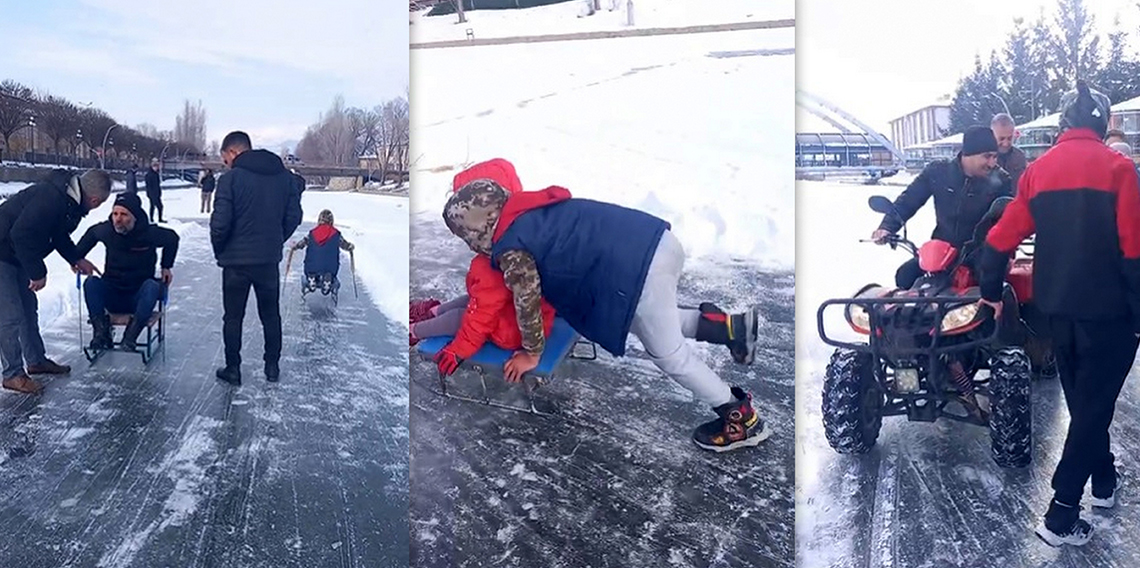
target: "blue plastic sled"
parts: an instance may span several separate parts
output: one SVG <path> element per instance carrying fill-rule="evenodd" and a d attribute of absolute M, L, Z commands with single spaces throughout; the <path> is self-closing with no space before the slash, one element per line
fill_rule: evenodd
<path fill-rule="evenodd" d="M 556 318 L 550 335 L 546 341 L 546 347 L 537 367 L 523 376 L 523 384 L 528 398 L 529 408 L 515 406 L 491 400 L 488 396 L 485 377 L 489 373 L 500 378 L 503 374 L 503 367 L 513 354 L 490 343 L 485 345 L 472 357 L 462 362 L 459 369 L 471 368 L 478 372 L 483 390 L 483 398 L 479 399 L 453 394 L 448 389 L 446 377 L 440 373 L 439 379 L 440 391 L 432 391 L 449 398 L 480 403 L 499 408 L 549 416 L 553 413 L 538 411 L 534 404 L 533 391 L 546 381 L 552 380 L 557 369 L 566 358 L 593 360 L 597 357 L 596 344 L 582 338 L 564 319 Z M 418 353 L 424 360 L 433 360 L 437 353 L 451 342 L 453 336 L 438 336 L 421 340 L 416 347 Z M 589 346 L 590 354 L 586 356 L 578 356 L 573 352 L 579 343 Z M 533 388 L 528 379 L 534 382 Z"/>

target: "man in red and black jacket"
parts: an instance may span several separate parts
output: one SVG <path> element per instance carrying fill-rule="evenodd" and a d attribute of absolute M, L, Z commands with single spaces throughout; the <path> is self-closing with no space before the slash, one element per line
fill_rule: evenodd
<path fill-rule="evenodd" d="M 1117 398 L 1135 358 L 1140 332 L 1140 181 L 1131 160 L 1108 148 L 1102 141 L 1108 126 L 1110 100 L 1079 81 L 1076 90 L 1065 95 L 1060 125 L 1063 131 L 1054 147 L 1030 165 L 1021 178 L 1017 194 L 988 235 L 981 264 L 983 301 L 1000 315 L 1003 281 L 1010 255 L 1024 238 L 1036 232 L 1033 295 L 1036 306 L 1047 316 L 1070 420 L 1063 452 L 1051 482 L 1055 494 L 1037 534 L 1050 545 L 1084 545 L 1091 538 L 1092 526 L 1080 518 L 1080 499 L 1091 476 L 1093 507 L 1113 507 L 1118 479 L 1109 445 L 1109 431 Z"/>

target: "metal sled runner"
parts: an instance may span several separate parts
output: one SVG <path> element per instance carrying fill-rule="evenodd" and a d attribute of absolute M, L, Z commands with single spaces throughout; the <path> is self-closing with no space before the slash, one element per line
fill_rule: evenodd
<path fill-rule="evenodd" d="M 595 343 L 583 339 L 564 319 L 556 318 L 551 333 L 546 341 L 546 347 L 537 367 L 523 376 L 522 380 L 529 407 L 522 407 L 492 400 L 488 396 L 486 378 L 487 373 L 502 377 L 504 366 L 513 353 L 490 344 L 485 345 L 472 357 L 462 362 L 459 369 L 472 368 L 478 373 L 483 391 L 483 399 L 458 395 L 449 391 L 446 377 L 441 373 L 439 377 L 439 390 L 431 389 L 435 393 L 448 398 L 478 403 L 498 408 L 545 416 L 557 416 L 553 413 L 540 411 L 534 405 L 534 391 L 547 381 L 552 380 L 555 372 L 565 359 L 593 360 L 598 357 Z M 452 336 L 439 336 L 425 339 L 418 343 L 416 349 L 421 358 L 430 361 L 451 342 Z M 580 356 L 575 353 L 575 348 L 581 344 L 589 347 L 589 355 Z"/>
<path fill-rule="evenodd" d="M 145 341 L 139 341 L 133 351 L 123 350 L 121 340 L 114 342 L 112 349 L 91 349 L 88 345 L 84 345 L 83 334 L 83 322 L 82 317 L 84 301 L 80 292 L 80 339 L 82 350 L 88 362 L 92 364 L 105 354 L 110 351 L 137 354 L 141 356 L 144 366 L 148 366 L 160 349 L 165 359 L 165 320 L 169 295 L 169 288 L 163 283 L 162 292 L 157 309 L 153 312 L 145 327 L 145 335 L 140 334 L 140 340 L 145 336 Z M 115 328 L 126 328 L 131 322 L 133 314 L 126 314 L 111 313 L 109 314 L 113 338 Z M 81 289 L 80 279 L 77 275 L 77 289 Z"/>

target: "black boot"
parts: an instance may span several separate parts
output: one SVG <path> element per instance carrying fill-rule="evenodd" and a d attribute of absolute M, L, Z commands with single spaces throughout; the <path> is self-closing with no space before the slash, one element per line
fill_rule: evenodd
<path fill-rule="evenodd" d="M 264 371 L 268 382 L 278 382 L 280 374 L 279 363 L 274 361 L 272 362 L 266 362 Z"/>
<path fill-rule="evenodd" d="M 731 391 L 735 400 L 714 408 L 719 418 L 699 426 L 693 433 L 693 440 L 700 448 L 718 452 L 724 452 L 748 446 L 755 446 L 767 439 L 771 433 L 764 422 L 755 411 L 751 403 L 752 396 L 738 387 L 732 387 Z"/>
<path fill-rule="evenodd" d="M 225 366 L 227 367 L 219 368 L 216 372 L 216 377 L 221 380 L 232 385 L 237 386 L 241 386 L 241 375 L 240 368 L 236 366 Z"/>
<path fill-rule="evenodd" d="M 102 351 L 112 349 L 113 345 L 113 339 L 111 329 L 110 317 L 104 314 L 100 316 L 93 316 L 89 319 L 93 330 L 93 336 L 88 348 L 94 351 Z"/>
<path fill-rule="evenodd" d="M 121 342 L 121 348 L 125 351 L 136 351 L 138 338 L 145 326 L 145 321 L 140 322 L 136 320 L 132 319 L 131 323 L 125 329 Z"/>
<path fill-rule="evenodd" d="M 742 314 L 729 315 L 712 303 L 704 302 L 699 307 L 701 314 L 696 333 L 696 340 L 704 342 L 727 346 L 734 360 L 740 364 L 750 365 L 754 360 L 756 345 L 758 338 L 758 313 L 755 307 Z"/>

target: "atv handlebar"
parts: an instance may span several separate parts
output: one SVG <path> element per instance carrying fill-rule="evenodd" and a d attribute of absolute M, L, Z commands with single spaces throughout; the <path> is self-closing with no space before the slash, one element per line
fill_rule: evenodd
<path fill-rule="evenodd" d="M 915 256 L 918 256 L 918 247 L 912 241 L 893 233 L 887 235 L 883 242 L 881 243 L 873 239 L 859 239 L 861 243 L 884 244 L 890 246 L 891 250 L 895 250 L 900 246 L 905 250 Z"/>
<path fill-rule="evenodd" d="M 882 331 L 877 315 L 869 307 L 892 304 L 901 305 L 936 304 L 936 321 L 932 329 L 931 344 L 926 347 L 892 347 L 889 352 L 895 356 L 926 355 L 933 357 L 946 353 L 969 350 L 993 343 L 998 337 L 1001 327 L 999 318 L 992 318 L 995 323 L 993 332 L 985 337 L 971 341 L 949 345 L 939 345 L 939 341 L 943 336 L 941 322 L 950 310 L 972 303 L 976 303 L 982 299 L 980 295 L 968 295 L 964 296 L 943 296 L 895 298 L 861 298 L 833 299 L 823 302 L 817 311 L 817 326 L 819 335 L 822 341 L 830 346 L 854 351 L 870 353 L 881 358 L 880 348 L 875 339 Z M 824 313 L 827 308 L 836 305 L 847 306 L 858 305 L 868 311 L 870 332 L 868 343 L 844 342 L 828 337 L 824 326 Z"/>

